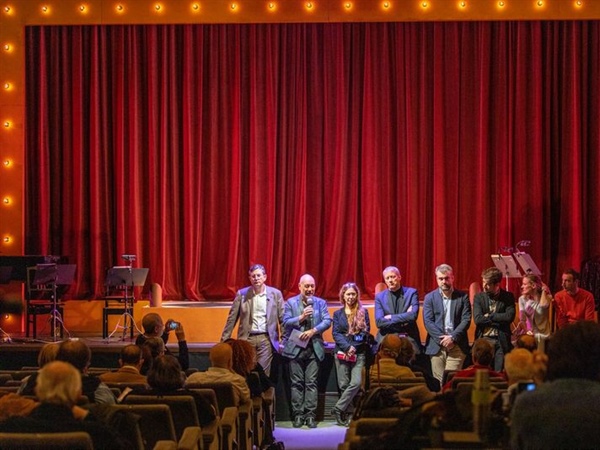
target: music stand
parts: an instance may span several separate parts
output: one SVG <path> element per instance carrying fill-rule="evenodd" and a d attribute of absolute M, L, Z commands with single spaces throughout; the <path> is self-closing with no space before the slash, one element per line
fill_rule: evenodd
<path fill-rule="evenodd" d="M 132 314 L 133 306 L 135 300 L 134 293 L 135 286 L 144 286 L 149 270 L 148 268 L 133 268 L 130 266 L 116 266 L 108 270 L 105 283 L 107 287 L 123 287 L 123 296 L 122 300 L 124 304 L 124 312 L 122 316 L 123 320 L 123 335 L 122 340 L 125 340 L 126 333 L 129 328 L 133 331 L 134 323 L 134 319 Z M 120 326 L 118 322 L 113 332 L 107 338 L 108 341 L 117 331 Z"/>
<path fill-rule="evenodd" d="M 534 275 L 541 276 L 541 272 L 529 254 L 525 252 L 517 252 L 513 254 L 513 255 L 516 260 L 519 264 L 523 271 L 525 275 Z"/>
<path fill-rule="evenodd" d="M 58 309 L 58 301 L 57 286 L 67 286 L 73 283 L 76 269 L 76 265 L 72 264 L 59 265 L 54 263 L 48 264 L 37 264 L 34 278 L 32 284 L 35 285 L 43 285 L 50 286 L 52 290 L 52 309 L 51 313 L 52 327 L 52 335 L 53 341 L 57 341 L 57 321 L 64 330 L 64 323 Z"/>
<path fill-rule="evenodd" d="M 506 255 L 497 254 L 493 255 L 490 255 L 496 267 L 501 271 L 503 275 L 506 279 L 506 288 L 508 291 L 508 284 L 510 278 L 521 278 L 521 274 L 518 268 L 515 259 L 510 255 Z"/>

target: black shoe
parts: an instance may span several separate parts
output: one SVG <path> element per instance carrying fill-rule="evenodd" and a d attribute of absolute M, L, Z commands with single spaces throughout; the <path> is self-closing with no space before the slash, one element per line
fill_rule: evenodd
<path fill-rule="evenodd" d="M 304 424 L 304 418 L 300 416 L 296 416 L 293 421 L 293 427 L 295 428 L 299 428 L 303 426 Z"/>
<path fill-rule="evenodd" d="M 333 408 L 331 412 L 333 416 L 334 415 L 336 422 L 338 426 L 343 426 L 343 427 L 347 426 L 347 422 L 345 418 L 345 414 L 340 410 L 336 408 Z"/>
<path fill-rule="evenodd" d="M 312 417 L 308 417 L 307 419 L 306 417 L 305 424 L 306 424 L 308 428 L 316 428 L 317 426 L 317 424 L 314 418 Z"/>

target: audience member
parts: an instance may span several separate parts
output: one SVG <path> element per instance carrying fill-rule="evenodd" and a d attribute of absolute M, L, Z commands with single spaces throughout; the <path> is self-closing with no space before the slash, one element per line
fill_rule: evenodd
<path fill-rule="evenodd" d="M 166 347 L 162 338 L 160 337 L 149 337 L 144 340 L 140 347 L 141 349 L 141 357 L 143 361 L 140 369 L 140 373 L 145 376 L 147 375 L 153 364 L 153 361 L 159 356 L 166 354 Z"/>
<path fill-rule="evenodd" d="M 248 385 L 252 397 L 259 397 L 266 391 L 274 385 L 265 372 L 260 364 L 257 360 L 256 348 L 248 341 L 240 339 L 226 339 L 225 343 L 231 346 L 232 350 L 232 367 L 234 372 L 244 377 Z"/>
<path fill-rule="evenodd" d="M 87 344 L 83 341 L 77 340 L 67 340 L 61 342 L 56 356 L 56 360 L 67 362 L 80 371 L 81 375 L 82 391 L 90 403 L 103 404 L 114 404 L 116 401 L 115 397 L 111 390 L 96 376 L 88 374 L 88 370 L 91 360 L 91 351 Z M 30 378 L 32 379 L 22 391 L 22 395 L 34 395 L 33 382 L 37 383 L 37 374 L 32 374 Z"/>
<path fill-rule="evenodd" d="M 474 378 L 478 369 L 479 370 L 484 369 L 489 371 L 489 377 L 495 377 L 506 378 L 504 373 L 492 370 L 491 365 L 494 360 L 494 348 L 492 343 L 486 338 L 480 338 L 475 340 L 471 350 L 471 355 L 473 364 L 467 368 L 456 372 L 453 377 L 466 378 Z M 452 387 L 452 380 L 449 380 L 443 387 L 443 392 L 450 390 Z"/>
<path fill-rule="evenodd" d="M 425 296 L 423 307 L 423 315 L 424 325 L 428 333 L 425 346 L 425 353 L 430 356 L 433 375 L 441 384 L 445 370 L 457 370 L 462 369 L 466 356 L 469 352 L 469 342 L 467 332 L 471 323 L 471 306 L 468 293 L 454 289 L 454 276 L 452 267 L 446 264 L 441 264 L 434 269 L 438 288 Z"/>
<path fill-rule="evenodd" d="M 411 287 L 403 287 L 401 283 L 402 277 L 399 268 L 390 265 L 383 270 L 383 276 L 387 289 L 375 295 L 375 320 L 379 331 L 376 338 L 379 343 L 386 334 L 397 334 L 408 337 L 411 341 L 415 349 L 416 355 L 422 354 L 422 343 L 420 337 L 419 330 L 416 322 L 419 312 L 419 302 L 417 290 Z M 423 362 L 428 359 L 426 357 Z"/>
<path fill-rule="evenodd" d="M 39 404 L 38 402 L 30 398 L 24 397 L 16 393 L 10 392 L 0 392 L 0 422 L 14 416 L 28 416 Z"/>
<path fill-rule="evenodd" d="M 568 324 L 580 321 L 596 321 L 595 310 L 595 301 L 592 293 L 584 289 L 579 287 L 580 276 L 578 272 L 573 269 L 566 269 L 562 275 L 562 285 L 563 289 L 555 294 L 555 303 L 556 326 L 560 329 Z"/>
<path fill-rule="evenodd" d="M 213 408 L 202 395 L 190 390 L 184 388 L 185 376 L 177 359 L 171 355 L 160 355 L 155 360 L 153 365 L 148 374 L 147 379 L 150 389 L 136 388 L 130 391 L 124 398 L 128 395 L 178 396 L 184 395 L 193 397 L 195 402 L 199 420 L 201 426 L 205 426 L 214 421 L 216 414 Z"/>
<path fill-rule="evenodd" d="M 532 352 L 538 348 L 538 344 L 536 340 L 533 335 L 523 334 L 525 335 L 520 335 L 517 339 L 515 343 L 515 348 L 522 348 Z"/>
<path fill-rule="evenodd" d="M 142 375 L 140 372 L 143 362 L 142 353 L 142 349 L 138 346 L 134 344 L 129 344 L 121 349 L 119 361 L 120 368 L 116 371 L 107 372 L 98 376 L 104 383 L 141 383 L 146 384 L 146 376 Z"/>
<path fill-rule="evenodd" d="M 267 278 L 266 269 L 260 264 L 252 265 L 248 272 L 251 285 L 238 291 L 232 305 L 221 337 L 221 342 L 231 338 L 235 325 L 239 322 L 237 334 L 238 338 L 249 341 L 255 348 L 258 362 L 268 376 L 270 375 L 274 354 L 279 353 L 280 327 L 283 321 L 283 306 L 284 302 L 282 293 L 278 290 L 265 284 Z"/>
<path fill-rule="evenodd" d="M 395 334 L 386 334 L 380 343 L 376 359 L 370 370 L 370 387 L 391 382 L 399 381 L 404 378 L 414 378 L 415 374 L 410 368 L 404 365 L 398 365 L 396 361 L 398 357 L 405 361 L 410 361 L 414 357 L 415 351 L 411 341 L 404 337 L 400 337 Z"/>
<path fill-rule="evenodd" d="M 41 368 L 49 362 L 54 361 L 58 352 L 59 347 L 59 343 L 53 342 L 44 344 L 40 350 L 37 360 L 39 369 Z M 35 388 L 37 373 L 33 376 L 28 376 L 23 379 L 21 384 L 17 392 L 20 395 L 33 395 Z"/>
<path fill-rule="evenodd" d="M 192 373 L 186 380 L 186 386 L 197 383 L 229 382 L 233 385 L 236 405 L 250 401 L 250 391 L 245 378 L 233 371 L 233 354 L 231 346 L 225 343 L 218 343 L 211 348 L 209 355 L 211 366 L 207 371 L 201 371 Z"/>
<path fill-rule="evenodd" d="M 512 408 L 516 396 L 524 383 L 528 386 L 535 386 L 537 377 L 537 373 L 533 353 L 523 348 L 514 348 L 505 358 L 505 371 L 508 384 L 508 389 L 495 399 L 493 404 L 492 409 L 508 417 Z"/>
<path fill-rule="evenodd" d="M 284 317 L 283 356 L 289 359 L 289 367 L 291 382 L 291 405 L 293 421 L 293 426 L 297 428 L 305 424 L 310 428 L 317 428 L 316 417 L 318 397 L 318 388 L 317 384 L 320 363 L 324 360 L 325 355 L 324 344 L 322 333 L 331 326 L 331 320 L 325 300 L 314 296 L 315 290 L 315 280 L 311 275 L 305 274 L 300 278 L 299 285 L 300 294 L 288 299 L 284 306 Z"/>
<path fill-rule="evenodd" d="M 523 277 L 521 287 L 521 295 L 518 300 L 519 310 L 519 322 L 516 330 L 522 334 L 528 334 L 534 336 L 536 343 L 549 338 L 551 331 L 551 326 L 549 316 L 549 307 L 552 301 L 552 297 L 548 288 L 541 280 L 539 276 L 530 274 Z"/>
<path fill-rule="evenodd" d="M 12 417 L 0 423 L 0 432 L 39 433 L 60 433 L 82 431 L 90 435 L 95 449 L 129 449 L 129 444 L 102 423 L 95 421 L 94 417 L 86 411 L 75 406 L 82 392 L 82 380 L 81 373 L 70 364 L 62 361 L 52 361 L 41 368 L 37 377 L 35 392 L 41 403 L 28 417 Z"/>
<path fill-rule="evenodd" d="M 600 325 L 587 321 L 580 321 L 560 328 L 551 338 L 547 350 L 547 382 L 540 384 L 535 390 L 518 394 L 512 410 L 511 421 L 511 448 L 519 449 L 570 448 L 600 448 L 600 434 L 597 427 L 600 422 L 600 341 Z"/>
<path fill-rule="evenodd" d="M 370 333 L 370 323 L 368 311 L 362 305 L 360 301 L 360 291 L 356 283 L 345 283 L 340 290 L 339 297 L 342 307 L 333 314 L 333 338 L 335 342 L 336 357 L 334 360 L 336 368 L 337 380 L 340 396 L 332 411 L 338 425 L 346 427 L 349 423 L 353 408 L 353 401 L 360 390 L 363 383 L 362 378 L 366 365 L 366 354 L 371 351 L 368 345 Z"/>
<path fill-rule="evenodd" d="M 473 316 L 476 327 L 475 338 L 487 338 L 493 343 L 494 351 L 493 367 L 496 372 L 503 371 L 504 357 L 512 348 L 511 337 L 511 325 L 514 320 L 516 312 L 514 295 L 501 288 L 502 272 L 495 267 L 486 269 L 482 273 L 482 280 L 483 292 L 476 293 L 473 303 Z"/>
<path fill-rule="evenodd" d="M 165 354 L 172 354 L 170 350 L 166 347 L 169 338 L 170 332 L 174 329 L 178 344 L 178 353 L 177 358 L 183 370 L 189 369 L 189 353 L 183 325 L 170 319 L 164 324 L 161 316 L 156 313 L 147 313 L 142 319 L 142 326 L 144 330 L 144 334 L 138 335 L 135 342 L 136 345 L 141 346 L 145 340 L 151 337 L 161 337 L 165 345 Z"/>

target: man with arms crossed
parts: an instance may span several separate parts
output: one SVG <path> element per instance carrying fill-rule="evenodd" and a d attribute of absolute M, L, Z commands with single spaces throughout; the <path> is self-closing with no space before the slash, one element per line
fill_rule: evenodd
<path fill-rule="evenodd" d="M 280 326 L 283 320 L 283 297 L 280 291 L 265 284 L 267 276 L 264 266 L 257 264 L 251 266 L 248 272 L 251 285 L 238 291 L 231 308 L 221 337 L 221 342 L 230 339 L 235 325 L 239 320 L 237 338 L 249 341 L 256 348 L 257 356 L 257 361 L 262 367 L 267 375 L 270 375 L 273 358 L 273 354 L 279 352 Z"/>
<path fill-rule="evenodd" d="M 435 268 L 435 273 L 438 289 L 430 292 L 425 296 L 423 308 L 424 325 L 428 333 L 425 346 L 425 353 L 430 356 L 433 375 L 442 383 L 443 375 L 445 370 L 460 370 L 469 351 L 469 345 L 467 331 L 470 325 L 472 313 L 468 293 L 454 289 L 454 277 L 452 267 L 446 264 L 442 264 Z"/>

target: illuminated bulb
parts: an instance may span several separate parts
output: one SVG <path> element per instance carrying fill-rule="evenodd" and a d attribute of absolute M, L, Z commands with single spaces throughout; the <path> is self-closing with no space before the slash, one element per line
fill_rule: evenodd
<path fill-rule="evenodd" d="M 581 0 L 577 0 L 575 3 L 575 5 L 578 7 L 580 7 L 584 4 L 583 3 Z"/>
<path fill-rule="evenodd" d="M 11 86 L 10 83 L 6 82 L 4 85 L 4 89 L 6 90 L 10 90 Z"/>
<path fill-rule="evenodd" d="M 543 6 L 543 2 L 542 0 L 538 0 L 537 4 L 539 7 Z"/>
<path fill-rule="evenodd" d="M 428 7 L 428 3 L 426 2 L 422 2 L 422 6 L 423 8 L 427 8 Z"/>
<path fill-rule="evenodd" d="M 347 1 L 344 5 L 346 9 L 350 9 L 352 7 L 352 3 L 348 2 Z"/>
<path fill-rule="evenodd" d="M 160 4 L 156 4 L 155 6 L 155 10 L 158 11 L 162 10 L 161 9 L 161 5 Z"/>
<path fill-rule="evenodd" d="M 231 9 L 234 10 L 237 8 L 237 4 L 236 3 L 232 3 L 230 6 Z"/>
<path fill-rule="evenodd" d="M 6 51 L 10 51 L 11 49 L 11 48 L 10 44 L 5 44 L 3 47 L 4 50 Z"/>
<path fill-rule="evenodd" d="M 86 10 L 86 6 L 85 5 L 81 5 L 79 8 L 81 12 L 84 12 Z"/>
<path fill-rule="evenodd" d="M 498 3 L 499 7 L 503 7 L 505 6 L 505 2 L 503 1 L 499 1 Z"/>
<path fill-rule="evenodd" d="M 5 121 L 4 123 L 4 127 L 7 128 L 8 128 L 12 125 L 11 124 L 9 121 Z"/>
<path fill-rule="evenodd" d="M 3 199 L 3 203 L 7 205 L 10 204 L 10 198 L 6 197 Z"/>
<path fill-rule="evenodd" d="M 12 10 L 11 9 L 10 6 L 5 6 L 4 9 L 5 12 L 8 13 Z"/>
<path fill-rule="evenodd" d="M 466 7 L 466 3 L 465 1 L 461 1 L 460 4 L 461 7 L 464 8 Z"/>
<path fill-rule="evenodd" d="M 11 238 L 9 236 L 5 236 L 3 240 L 5 243 L 9 243 L 11 242 Z"/>
<path fill-rule="evenodd" d="M 307 10 L 308 9 L 312 9 L 313 5 L 312 2 L 308 2 L 306 5 Z"/>
<path fill-rule="evenodd" d="M 390 5 L 391 4 L 387 1 L 386 0 L 383 4 L 383 6 L 385 9 L 389 9 Z"/>
<path fill-rule="evenodd" d="M 3 163 L 4 166 L 7 167 L 11 165 L 11 160 L 7 159 L 8 160 L 4 160 Z"/>
<path fill-rule="evenodd" d="M 272 10 L 275 8 L 275 4 L 271 2 L 271 3 L 268 4 L 268 8 Z"/>
<path fill-rule="evenodd" d="M 124 10 L 124 6 L 121 4 L 120 4 L 116 6 L 116 10 L 119 12 L 122 12 Z"/>
<path fill-rule="evenodd" d="M 43 7 L 42 5 L 42 9 L 41 7 L 43 13 L 47 13 L 49 11 L 49 7 L 45 5 Z"/>
<path fill-rule="evenodd" d="M 192 9 L 196 11 L 198 11 L 200 6 L 198 3 L 194 3 L 192 6 Z"/>

